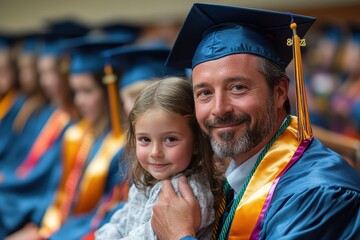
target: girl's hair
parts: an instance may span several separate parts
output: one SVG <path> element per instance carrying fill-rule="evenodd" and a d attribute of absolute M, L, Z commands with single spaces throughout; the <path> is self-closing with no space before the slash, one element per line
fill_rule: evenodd
<path fill-rule="evenodd" d="M 220 197 L 222 189 L 221 182 L 221 178 L 220 174 L 216 172 L 213 157 L 213 153 L 209 139 L 202 133 L 195 116 L 195 110 L 194 101 L 191 83 L 184 79 L 177 77 L 169 77 L 155 82 L 140 92 L 135 102 L 133 109 L 130 111 L 128 120 L 126 154 L 127 158 L 130 162 L 131 179 L 138 188 L 151 187 L 159 181 L 150 175 L 138 162 L 136 156 L 136 145 L 135 126 L 136 122 L 145 112 L 156 108 L 161 109 L 171 114 L 179 114 L 182 116 L 190 116 L 189 121 L 189 127 L 193 130 L 194 142 L 197 149 L 197 154 L 193 156 L 190 164 L 183 174 L 186 176 L 203 171 L 206 175 L 215 198 L 215 205 L 218 201 L 218 196 Z"/>

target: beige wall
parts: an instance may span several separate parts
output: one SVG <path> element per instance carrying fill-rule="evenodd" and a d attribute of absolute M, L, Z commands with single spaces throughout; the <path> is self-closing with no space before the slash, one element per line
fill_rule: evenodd
<path fill-rule="evenodd" d="M 46 19 L 55 19 L 67 16 L 73 16 L 89 24 L 96 24 L 113 19 L 121 19 L 132 22 L 141 23 L 146 23 L 156 21 L 164 21 L 177 20 L 182 21 L 194 1 L 186 0 L 0 0 L 0 31 L 21 31 L 30 29 L 40 29 L 44 24 Z M 301 12 L 305 10 L 327 7 L 349 6 L 358 2 L 358 0 L 216 0 L 206 2 L 226 4 L 239 5 L 247 7 L 254 7 L 268 9 L 291 11 L 295 13 Z"/>

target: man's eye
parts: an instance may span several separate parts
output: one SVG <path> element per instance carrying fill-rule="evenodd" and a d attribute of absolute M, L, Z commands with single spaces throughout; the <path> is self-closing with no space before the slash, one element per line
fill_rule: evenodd
<path fill-rule="evenodd" d="M 210 95 L 210 91 L 206 90 L 205 90 L 201 92 L 200 95 L 204 95 L 205 96 Z"/>
<path fill-rule="evenodd" d="M 232 88 L 237 91 L 244 89 L 244 86 L 240 85 L 236 85 Z"/>
<path fill-rule="evenodd" d="M 197 97 L 200 98 L 206 97 L 212 94 L 211 93 L 209 90 L 201 90 L 203 91 L 199 91 L 197 94 Z"/>

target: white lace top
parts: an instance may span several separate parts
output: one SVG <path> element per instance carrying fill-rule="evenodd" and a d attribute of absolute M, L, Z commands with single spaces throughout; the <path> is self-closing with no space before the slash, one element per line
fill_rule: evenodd
<path fill-rule="evenodd" d="M 161 182 L 158 182 L 149 192 L 148 196 L 146 195 L 144 190 L 137 189 L 134 185 L 130 188 L 128 202 L 112 216 L 110 222 L 106 224 L 95 232 L 95 237 L 98 240 L 110 240 L 120 239 L 145 240 L 157 239 L 150 222 L 152 214 L 152 208 L 155 202 L 156 202 L 161 191 Z M 209 239 L 212 228 L 212 224 L 215 218 L 215 212 L 213 208 L 213 197 L 208 183 L 204 174 L 194 174 L 188 178 L 190 184 L 199 202 L 201 210 L 201 224 L 196 237 L 199 239 Z M 180 175 L 176 175 L 171 181 L 176 192 L 178 192 L 178 180 Z"/>

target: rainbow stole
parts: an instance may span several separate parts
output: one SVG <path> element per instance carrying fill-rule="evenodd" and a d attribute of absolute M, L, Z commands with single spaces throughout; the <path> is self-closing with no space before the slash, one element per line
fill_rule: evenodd
<path fill-rule="evenodd" d="M 72 196 L 66 189 L 67 180 L 70 175 L 76 161 L 78 157 L 86 159 L 92 146 L 93 141 L 90 141 L 90 145 L 88 150 L 84 152 L 83 156 L 79 156 L 80 147 L 85 140 L 90 127 L 86 121 L 80 121 L 79 123 L 69 128 L 66 132 L 64 137 L 63 164 L 63 176 L 53 204 L 48 208 L 43 218 L 39 233 L 42 237 L 47 238 L 60 228 L 63 223 L 65 222 L 68 215 L 62 211 L 63 206 L 70 200 L 73 205 L 73 213 L 78 214 L 89 212 L 95 208 L 102 197 L 105 189 L 107 177 L 111 161 L 118 151 L 125 142 L 124 134 L 117 137 L 111 132 L 105 137 L 98 151 L 88 166 L 83 171 L 80 183 L 72 183 L 77 185 L 76 196 Z"/>
<path fill-rule="evenodd" d="M 232 223 L 228 237 L 229 240 L 252 239 L 257 239 L 260 237 L 261 223 L 264 219 L 265 214 L 270 204 L 277 185 L 280 179 L 287 170 L 300 158 L 311 142 L 313 138 L 301 142 L 297 141 L 297 118 L 293 116 L 290 124 L 284 132 L 272 145 L 256 170 L 249 183 L 242 198 L 237 207 Z"/>

